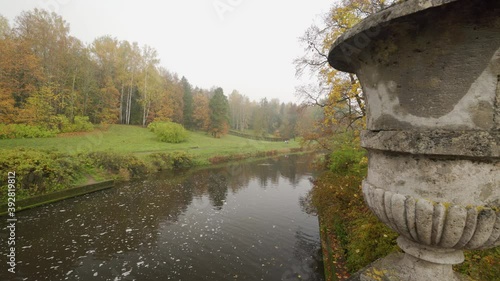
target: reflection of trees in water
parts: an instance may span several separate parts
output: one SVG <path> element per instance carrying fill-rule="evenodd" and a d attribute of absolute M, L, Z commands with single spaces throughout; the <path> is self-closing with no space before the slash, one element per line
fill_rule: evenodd
<path fill-rule="evenodd" d="M 316 209 L 312 203 L 312 194 L 313 193 L 309 192 L 304 196 L 300 196 L 299 200 L 299 204 L 303 212 L 310 215 L 317 215 L 317 213 Z"/>
<path fill-rule="evenodd" d="M 310 169 L 310 165 L 314 158 L 314 155 L 310 154 L 311 155 L 289 155 L 273 158 L 268 160 L 267 163 L 271 165 L 267 166 L 263 165 L 258 173 L 260 181 L 263 186 L 267 186 L 269 181 L 273 184 L 278 184 L 280 177 L 287 179 L 292 186 L 296 187 L 299 183 L 302 177 L 308 173 Z M 264 171 L 265 168 L 268 171 Z"/>
<path fill-rule="evenodd" d="M 265 188 L 272 185 L 278 185 L 280 180 L 284 178 L 288 180 L 292 186 L 297 186 L 301 179 L 310 169 L 309 165 L 313 159 L 314 155 L 291 155 L 271 158 L 250 164 L 244 163 L 233 163 L 223 167 L 207 169 L 197 170 L 185 176 L 183 185 L 187 185 L 193 188 L 193 194 L 200 196 L 208 194 L 212 206 L 218 209 L 222 208 L 227 196 L 229 190 L 234 193 L 248 186 L 251 180 L 258 179 L 260 186 Z"/>
<path fill-rule="evenodd" d="M 301 176 L 302 176 L 305 171 L 302 169 L 307 168 L 305 165 L 298 167 L 298 156 L 296 155 L 280 158 L 279 165 L 281 167 L 280 172 L 282 176 L 288 179 L 291 185 L 295 187 L 297 186 Z"/>
<path fill-rule="evenodd" d="M 309 237 L 299 229 L 296 233 L 295 236 L 297 240 L 296 245 L 294 248 L 294 255 L 297 261 L 300 261 L 299 272 L 301 279 L 299 280 L 315 281 L 324 280 L 324 272 L 321 248 L 317 243 L 317 239 L 313 239 Z"/>
<path fill-rule="evenodd" d="M 221 210 L 227 197 L 227 193 L 228 189 L 226 176 L 221 173 L 210 173 L 208 180 L 208 192 L 210 200 L 215 209 Z"/>

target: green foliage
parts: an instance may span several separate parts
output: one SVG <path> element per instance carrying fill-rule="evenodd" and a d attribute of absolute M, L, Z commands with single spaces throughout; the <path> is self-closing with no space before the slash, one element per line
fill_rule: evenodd
<path fill-rule="evenodd" d="M 347 262 L 347 267 L 350 272 L 355 272 L 375 260 L 384 256 L 397 249 L 395 241 L 397 234 L 391 230 L 376 218 L 364 203 L 360 185 L 364 176 L 338 174 L 332 171 L 325 171 L 315 183 L 312 193 L 312 202 L 327 229 L 333 232 L 339 241 L 342 248 L 340 250 L 344 255 Z"/>
<path fill-rule="evenodd" d="M 336 173 L 340 174 L 361 176 L 366 173 L 367 165 L 367 160 L 365 151 L 359 148 L 346 146 L 342 149 L 333 151 L 330 156 L 330 162 L 328 168 Z"/>
<path fill-rule="evenodd" d="M 87 154 L 81 155 L 89 160 L 86 161 L 92 165 L 96 166 L 107 171 L 112 174 L 125 179 L 132 178 L 136 178 L 144 175 L 149 173 L 149 167 L 145 162 L 133 155 L 127 154 L 124 155 L 111 152 L 99 151 L 95 151 Z"/>
<path fill-rule="evenodd" d="M 367 160 L 364 152 L 356 143 L 356 136 L 351 133 L 337 137 L 334 143 L 334 152 L 330 154 L 326 164 L 329 169 L 322 174 L 316 181 L 312 193 L 312 202 L 325 227 L 335 234 L 340 243 L 342 249 L 338 249 L 345 257 L 347 269 L 351 272 L 355 272 L 377 259 L 385 256 L 391 252 L 397 250 L 395 241 L 397 234 L 391 230 L 376 218 L 364 203 L 361 187 L 361 182 L 366 175 L 367 167 Z"/>
<path fill-rule="evenodd" d="M 270 142 L 253 140 L 241 138 L 236 136 L 228 135 L 223 138 L 215 140 L 204 132 L 189 132 L 189 141 L 177 144 L 167 144 L 158 141 L 154 133 L 145 128 L 139 126 L 117 125 L 110 125 L 107 129 L 103 125 L 101 128 L 90 133 L 61 136 L 54 138 L 32 139 L 12 139 L 0 140 L 0 153 L 4 150 L 12 149 L 20 146 L 41 149 L 55 149 L 73 154 L 85 151 L 111 151 L 120 154 L 126 154 L 130 153 L 142 155 L 151 153 L 164 152 L 185 151 L 207 164 L 209 158 L 218 155 L 224 155 L 254 153 L 261 151 L 299 149 L 299 143 L 292 140 L 287 144 L 283 142 Z"/>
<path fill-rule="evenodd" d="M 194 128 L 193 113 L 194 109 L 192 87 L 189 83 L 187 79 L 183 77 L 182 76 L 181 83 L 183 87 L 183 123 L 185 127 L 185 128 L 190 129 Z"/>
<path fill-rule="evenodd" d="M 221 136 L 226 134 L 229 128 L 229 105 L 227 97 L 224 94 L 222 88 L 217 88 L 214 92 L 214 94 L 209 103 L 210 113 L 210 122 L 209 131 L 213 137 L 219 138 Z"/>
<path fill-rule="evenodd" d="M 472 279 L 477 280 L 494 281 L 499 279 L 500 273 L 500 247 L 496 247 L 496 248 L 485 250 L 469 251 L 465 251 L 465 259 L 464 263 L 460 264 L 454 266 L 454 269 L 461 273 L 465 274 L 471 277 Z"/>
<path fill-rule="evenodd" d="M 335 249 L 343 254 L 347 263 L 347 269 L 351 272 L 355 272 L 365 266 L 377 259 L 385 256 L 391 252 L 397 249 L 395 241 L 397 234 L 391 230 L 376 218 L 364 203 L 360 186 L 362 178 L 361 176 L 343 175 L 337 174 L 331 171 L 326 171 L 315 183 L 312 193 L 312 202 L 327 229 L 334 233 L 340 243 L 341 249 Z"/>
<path fill-rule="evenodd" d="M 359 143 L 357 136 L 354 133 L 350 132 L 337 136 L 333 143 L 333 152 L 329 155 L 328 164 L 328 168 L 333 172 L 340 175 L 350 175 L 362 177 L 366 174 L 367 166 L 367 162 L 366 151 L 360 147 L 357 143 Z"/>
<path fill-rule="evenodd" d="M 10 124 L 6 125 L 4 124 L 0 124 L 0 139 L 5 139 L 28 138 L 42 138 L 55 137 L 58 131 L 47 129 L 41 126 L 35 126 L 23 124 Z"/>
<path fill-rule="evenodd" d="M 149 155 L 152 163 L 156 168 L 159 171 L 163 170 L 176 169 L 188 168 L 193 166 L 193 156 L 187 153 L 183 152 L 174 152 L 172 153 L 156 153 Z"/>
<path fill-rule="evenodd" d="M 358 218 L 349 223 L 349 231 L 347 248 L 347 267 L 351 272 L 355 272 L 361 269 L 370 263 L 395 251 L 400 250 L 396 245 L 395 241 L 398 236 L 398 234 L 382 223 L 370 212 L 370 215 Z"/>
<path fill-rule="evenodd" d="M 77 132 L 85 132 L 92 131 L 95 127 L 90 122 L 88 116 L 74 116 L 74 122 L 71 122 L 66 116 L 62 115 L 56 115 L 51 118 L 50 127 L 54 130 L 56 130 L 62 133 Z"/>
<path fill-rule="evenodd" d="M 55 116 L 52 116 L 48 126 L 42 125 L 13 124 L 0 124 L 0 139 L 34 138 L 44 138 L 55 137 L 59 133 L 92 131 L 94 128 L 90 122 L 88 117 L 76 116 L 73 123 L 64 115 L 59 115 Z"/>
<path fill-rule="evenodd" d="M 83 170 L 83 165 L 78 159 L 63 153 L 52 151 L 40 150 L 21 148 L 11 150 L 0 153 L 0 173 L 5 176 L 9 172 L 16 172 L 16 178 L 17 198 L 20 199 L 41 194 L 48 192 L 66 188 L 74 181 L 77 180 Z M 6 196 L 6 181 L 4 181 L 1 188 L 0 197 L 3 198 Z"/>
<path fill-rule="evenodd" d="M 187 141 L 189 135 L 182 125 L 176 123 L 170 122 L 153 122 L 148 125 L 148 127 L 151 131 L 157 135 L 160 141 L 170 143 L 179 143 Z"/>

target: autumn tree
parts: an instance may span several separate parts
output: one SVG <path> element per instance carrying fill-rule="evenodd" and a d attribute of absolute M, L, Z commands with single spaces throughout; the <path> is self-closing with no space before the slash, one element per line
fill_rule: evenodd
<path fill-rule="evenodd" d="M 55 109 L 53 106 L 53 101 L 57 98 L 54 92 L 53 87 L 47 86 L 43 86 L 38 90 L 33 93 L 27 100 L 26 104 L 22 111 L 23 122 L 32 125 L 38 125 L 46 127 L 50 127 L 51 123 L 52 117 L 56 115 Z"/>
<path fill-rule="evenodd" d="M 0 14 L 0 40 L 2 40 L 6 39 L 10 32 L 11 31 L 9 23 L 7 19 L 8 18 L 6 18 Z"/>
<path fill-rule="evenodd" d="M 209 99 L 208 94 L 201 90 L 198 89 L 194 91 L 193 100 L 193 122 L 196 128 L 204 131 L 208 131 L 210 124 L 210 114 Z"/>
<path fill-rule="evenodd" d="M 222 88 L 217 88 L 214 90 L 214 94 L 210 100 L 209 104 L 210 112 L 210 120 L 209 131 L 212 136 L 219 139 L 222 135 L 226 134 L 229 128 L 229 106 L 227 98 L 224 94 Z"/>
<path fill-rule="evenodd" d="M 116 86 L 117 65 L 118 40 L 109 36 L 105 36 L 95 39 L 91 47 L 92 53 L 97 63 L 98 69 L 98 76 L 99 94 L 95 102 L 93 109 L 95 118 L 94 122 L 116 123 L 119 117 L 121 105 L 119 101 L 119 96 L 120 94 Z"/>
<path fill-rule="evenodd" d="M 342 0 L 334 5 L 324 18 L 323 27 L 314 26 L 309 27 L 299 41 L 306 46 L 303 56 L 295 60 L 296 74 L 300 76 L 307 72 L 318 77 L 318 83 L 297 87 L 297 95 L 303 99 L 303 104 L 321 108 L 324 113 L 323 119 L 317 125 L 322 133 L 314 135 L 320 143 L 328 143 L 318 138 L 328 138 L 337 131 L 343 131 L 347 129 L 358 129 L 363 126 L 366 113 L 364 96 L 357 77 L 353 74 L 338 71 L 330 67 L 327 60 L 328 52 L 331 46 L 339 36 L 351 28 L 357 23 L 367 16 L 380 10 L 398 1 L 388 0 Z"/>
<path fill-rule="evenodd" d="M 39 59 L 42 72 L 45 82 L 49 84 L 55 95 L 52 105 L 54 107 L 56 114 L 68 114 L 70 111 L 72 88 L 76 70 L 72 56 L 74 53 L 73 48 L 78 48 L 81 44 L 78 39 L 74 38 L 69 35 L 70 28 L 68 23 L 60 16 L 55 13 L 51 13 L 45 10 L 35 9 L 34 10 L 22 12 L 15 20 L 16 24 L 13 29 L 13 33 L 16 38 L 30 49 L 31 53 Z"/>
<path fill-rule="evenodd" d="M 233 90 L 228 99 L 230 112 L 230 120 L 231 128 L 235 130 L 242 131 L 249 128 L 251 116 L 251 112 L 252 108 L 248 97 L 239 93 L 237 90 Z"/>
<path fill-rule="evenodd" d="M 31 53 L 28 45 L 14 37 L 7 20 L 2 16 L 0 16 L 0 52 L 3 56 L 0 60 L 0 123 L 9 123 L 22 122 L 19 119 L 19 111 L 24 105 L 29 97 L 37 88 L 43 80 L 42 73 L 40 69 L 39 59 Z"/>
<path fill-rule="evenodd" d="M 172 121 L 177 122 L 175 123 L 183 124 L 183 115 L 184 105 L 183 94 L 184 92 L 182 84 L 179 79 L 177 75 L 169 72 L 164 74 L 164 78 L 166 82 L 166 92 L 169 96 L 169 102 L 168 106 L 172 109 L 173 113 L 172 114 Z"/>
<path fill-rule="evenodd" d="M 281 125 L 279 129 L 280 137 L 291 139 L 289 138 L 295 138 L 297 132 L 297 125 L 299 118 L 299 108 L 296 104 L 292 103 L 285 104 L 283 103 L 280 107 L 280 117 L 282 121 Z"/>
<path fill-rule="evenodd" d="M 146 126 L 147 121 L 151 107 L 152 102 L 157 100 L 159 93 L 161 93 L 161 78 L 158 73 L 157 69 L 159 62 L 157 51 L 147 45 L 143 47 L 142 60 L 142 78 L 141 97 L 140 102 L 143 108 L 142 121 L 142 126 Z"/>

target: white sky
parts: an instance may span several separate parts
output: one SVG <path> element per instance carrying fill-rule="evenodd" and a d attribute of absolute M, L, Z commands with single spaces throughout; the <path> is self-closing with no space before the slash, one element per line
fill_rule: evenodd
<path fill-rule="evenodd" d="M 14 18 L 22 11 L 36 8 L 43 8 L 60 14 L 70 25 L 72 35 L 88 44 L 101 35 L 110 35 L 120 40 L 137 41 L 141 46 L 146 44 L 156 49 L 161 60 L 160 64 L 181 77 L 185 76 L 192 85 L 208 89 L 214 86 L 223 87 L 226 96 L 234 89 L 256 101 L 264 97 L 296 102 L 295 89 L 300 83 L 296 78 L 293 60 L 305 52 L 297 40 L 312 23 L 321 23 L 320 15 L 328 11 L 335 0 L 170 0 L 25 0 L 0 0 L 0 14 L 8 18 L 12 26 Z"/>

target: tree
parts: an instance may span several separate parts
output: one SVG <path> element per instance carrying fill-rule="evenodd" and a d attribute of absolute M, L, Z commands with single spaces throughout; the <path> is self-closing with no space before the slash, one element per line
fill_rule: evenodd
<path fill-rule="evenodd" d="M 299 110 L 298 106 L 292 103 L 282 104 L 280 111 L 282 121 L 280 129 L 279 127 L 280 137 L 291 139 L 289 138 L 294 138 L 297 133 L 297 124 L 299 117 Z"/>
<path fill-rule="evenodd" d="M 56 95 L 54 93 L 52 88 L 48 86 L 44 86 L 27 99 L 27 102 L 21 114 L 23 123 L 26 123 L 32 125 L 40 125 L 46 127 L 50 127 L 52 117 L 56 115 L 56 111 L 52 105 L 54 100 L 56 99 Z"/>
<path fill-rule="evenodd" d="M 299 39 L 305 46 L 305 54 L 295 60 L 296 74 L 300 76 L 307 72 L 318 77 L 318 84 L 297 87 L 297 95 L 303 99 L 303 104 L 309 106 L 315 106 L 323 109 L 323 119 L 317 123 L 319 134 L 309 134 L 317 138 L 328 138 L 337 131 L 343 131 L 347 129 L 358 129 L 363 126 L 366 114 L 364 96 L 357 78 L 354 74 L 340 72 L 328 66 L 327 55 L 330 48 L 337 38 L 365 17 L 398 1 L 394 0 L 343 0 L 339 3 L 336 3 L 324 18 L 324 27 L 312 26 L 306 30 L 305 34 Z M 327 143 L 327 141 L 316 139 L 320 143 Z"/>
<path fill-rule="evenodd" d="M 0 52 L 3 56 L 0 60 L 0 123 L 9 123 L 20 122 L 19 118 L 19 109 L 23 107 L 29 97 L 37 88 L 43 80 L 39 59 L 31 53 L 28 45 L 12 36 L 9 30 L 8 23 L 4 17 L 0 16 Z"/>
<path fill-rule="evenodd" d="M 118 50 L 119 45 L 118 40 L 109 36 L 103 36 L 94 40 L 91 47 L 92 53 L 97 63 L 98 69 L 98 76 L 99 94 L 96 98 L 93 110 L 96 118 L 93 122 L 116 123 L 118 120 L 120 115 L 121 103 L 119 99 L 120 95 L 115 83 L 116 82 Z"/>
<path fill-rule="evenodd" d="M 193 122 L 196 128 L 204 131 L 208 131 L 210 124 L 210 114 L 209 99 L 207 94 L 200 90 L 196 90 L 193 99 L 193 105 L 194 103 L 193 112 Z"/>
<path fill-rule="evenodd" d="M 183 121 L 184 127 L 188 129 L 192 129 L 194 127 L 193 116 L 193 112 L 194 108 L 193 103 L 193 98 L 192 87 L 189 83 L 187 79 L 183 76 L 181 79 L 181 82 L 183 90 Z"/>
<path fill-rule="evenodd" d="M 274 116 L 272 104 L 266 99 L 268 98 L 263 98 L 260 102 L 258 108 L 254 112 L 253 125 L 254 133 L 258 136 L 265 136 L 274 133 L 274 125 L 273 127 Z"/>
<path fill-rule="evenodd" d="M 78 39 L 70 37 L 69 32 L 70 31 L 69 24 L 60 16 L 55 13 L 51 13 L 45 10 L 35 9 L 34 10 L 22 12 L 15 20 L 16 25 L 13 29 L 14 36 L 29 48 L 31 52 L 39 59 L 45 81 L 53 90 L 56 98 L 51 102 L 57 114 L 63 114 L 67 112 L 69 103 L 71 96 L 75 70 L 72 50 L 72 46 L 79 45 Z"/>
<path fill-rule="evenodd" d="M 0 14 L 0 40 L 3 40 L 7 38 L 11 31 L 9 23 L 7 19 L 8 18 L 6 18 Z"/>
<path fill-rule="evenodd" d="M 167 72 L 164 77 L 166 80 L 166 85 L 167 93 L 169 96 L 169 102 L 168 106 L 170 106 L 173 112 L 171 117 L 174 122 L 181 124 L 183 123 L 183 111 L 184 107 L 183 98 L 183 88 L 181 83 L 176 74 L 169 73 Z"/>
<path fill-rule="evenodd" d="M 231 128 L 240 131 L 246 130 L 249 126 L 251 114 L 250 115 L 251 107 L 250 102 L 248 97 L 240 94 L 237 90 L 233 90 L 228 99 L 229 103 L 230 113 L 230 120 Z"/>
<path fill-rule="evenodd" d="M 210 120 L 209 131 L 213 137 L 218 138 L 227 133 L 229 126 L 229 106 L 227 98 L 223 93 L 223 88 L 218 88 L 214 90 L 214 94 L 210 100 L 209 104 L 210 112 Z"/>
<path fill-rule="evenodd" d="M 146 126 L 147 120 L 151 106 L 152 101 L 156 99 L 156 97 L 160 91 L 159 86 L 160 79 L 157 70 L 157 66 L 159 62 L 158 55 L 156 50 L 146 45 L 143 48 L 142 58 L 143 68 L 143 79 L 141 104 L 143 108 L 142 122 L 142 126 Z"/>

